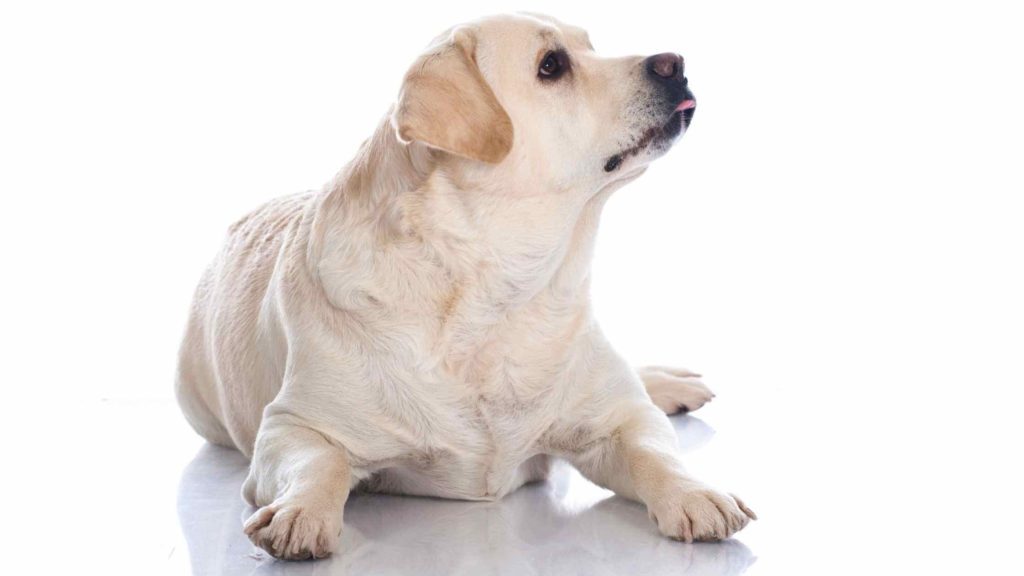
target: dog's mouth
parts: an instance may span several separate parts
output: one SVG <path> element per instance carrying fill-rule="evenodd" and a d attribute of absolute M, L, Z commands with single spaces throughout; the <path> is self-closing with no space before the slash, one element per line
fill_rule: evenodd
<path fill-rule="evenodd" d="M 617 169 L 625 159 L 639 154 L 649 148 L 658 148 L 665 150 L 678 135 L 682 132 L 684 127 L 689 127 L 695 112 L 696 102 L 691 92 L 686 89 L 686 97 L 674 108 L 665 124 L 648 128 L 632 146 L 610 157 L 607 161 L 604 168 L 606 172 L 611 172 Z"/>
<path fill-rule="evenodd" d="M 670 138 L 677 136 L 682 130 L 684 125 L 688 127 L 693 117 L 696 107 L 696 102 L 691 96 L 680 103 L 673 112 L 669 120 L 663 128 L 665 135 Z"/>

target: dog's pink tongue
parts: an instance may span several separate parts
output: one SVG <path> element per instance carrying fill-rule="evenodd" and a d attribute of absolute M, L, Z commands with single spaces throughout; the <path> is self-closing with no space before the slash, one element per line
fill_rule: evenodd
<path fill-rule="evenodd" d="M 689 99 L 683 101 L 677 106 L 676 111 L 686 110 L 695 108 L 696 104 L 695 100 Z"/>

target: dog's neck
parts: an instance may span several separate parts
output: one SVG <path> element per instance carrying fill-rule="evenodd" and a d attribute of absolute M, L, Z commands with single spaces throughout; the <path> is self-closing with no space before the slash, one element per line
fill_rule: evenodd
<path fill-rule="evenodd" d="M 528 180 L 532 172 L 516 165 L 515 152 L 499 166 L 485 166 L 435 150 L 416 142 L 405 144 L 399 141 L 387 115 L 357 154 L 319 198 L 310 245 L 310 266 L 314 266 L 333 304 L 345 307 L 384 304 L 426 311 L 440 306 L 450 317 L 464 302 L 479 307 L 485 302 L 506 312 L 541 297 L 586 301 L 591 256 L 601 209 L 613 187 L 592 191 L 547 189 L 540 183 Z M 426 301 L 430 294 L 448 294 L 436 302 Z M 409 282 L 395 282 L 388 276 L 406 275 Z M 420 287 L 426 294 L 409 293 Z"/>

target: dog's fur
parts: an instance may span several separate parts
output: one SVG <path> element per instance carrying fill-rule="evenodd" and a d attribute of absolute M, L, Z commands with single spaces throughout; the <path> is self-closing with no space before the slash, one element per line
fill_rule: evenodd
<path fill-rule="evenodd" d="M 672 112 L 641 57 L 599 58 L 583 31 L 542 15 L 488 17 L 450 30 L 436 39 L 407 73 L 397 102 L 341 174 L 321 191 L 271 201 L 230 227 L 226 246 L 198 285 L 180 354 L 176 393 L 189 423 L 210 442 L 235 447 L 253 460 L 242 494 L 257 509 L 243 528 L 255 544 L 282 558 L 322 557 L 337 546 L 346 499 L 353 488 L 473 500 L 494 499 L 548 474 L 550 458 L 565 458 L 593 481 L 644 504 L 664 535 L 688 541 L 726 539 L 754 516 L 737 498 L 705 486 L 685 473 L 666 412 L 697 409 L 712 396 L 693 372 L 667 368 L 633 369 L 609 346 L 592 316 L 588 292 L 590 259 L 600 212 L 611 192 L 641 174 L 676 138 L 659 133 Z M 562 48 L 570 67 L 557 81 L 537 77 L 546 53 Z"/>

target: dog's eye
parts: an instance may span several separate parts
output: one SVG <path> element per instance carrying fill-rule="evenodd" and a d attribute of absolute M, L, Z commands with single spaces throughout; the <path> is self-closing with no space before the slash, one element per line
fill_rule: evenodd
<path fill-rule="evenodd" d="M 568 63 L 567 56 L 564 51 L 560 50 L 548 52 L 542 61 L 538 71 L 538 77 L 544 80 L 552 80 L 557 78 L 562 75 Z"/>

